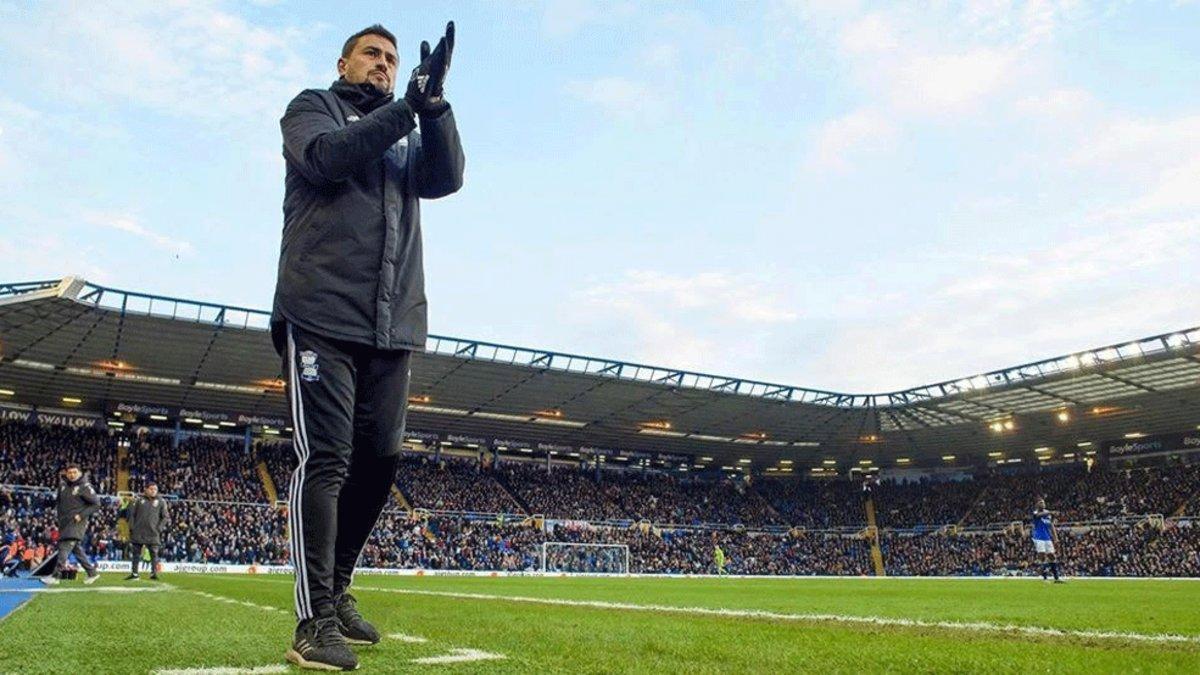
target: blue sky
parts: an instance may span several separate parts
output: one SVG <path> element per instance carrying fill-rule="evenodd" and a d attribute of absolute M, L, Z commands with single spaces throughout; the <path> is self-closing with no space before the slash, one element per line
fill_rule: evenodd
<path fill-rule="evenodd" d="M 0 281 L 78 276 L 115 287 L 266 308 L 272 294 L 281 220 L 282 171 L 278 119 L 288 100 L 302 88 L 329 85 L 344 36 L 378 20 L 398 34 L 403 69 L 411 68 L 420 39 L 436 39 L 448 18 L 458 25 L 458 44 L 448 86 L 469 160 L 463 191 L 423 209 L 433 332 L 847 391 L 878 393 L 1200 324 L 1200 86 L 1200 3 L 1046 2 L 911 3 L 803 2 L 363 2 L 229 1 L 21 2 L 0 2 Z"/>

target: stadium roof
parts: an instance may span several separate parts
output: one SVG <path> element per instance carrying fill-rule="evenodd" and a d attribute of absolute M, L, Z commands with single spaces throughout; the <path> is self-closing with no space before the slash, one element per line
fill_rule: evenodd
<path fill-rule="evenodd" d="M 1196 429 L 1200 421 L 1200 328 L 1192 328 L 959 379 L 883 394 L 847 394 L 443 336 L 430 336 L 428 350 L 414 359 L 409 428 L 477 439 L 520 439 L 529 443 L 685 455 L 710 466 L 793 467 L 797 472 L 835 460 L 838 467 L 975 464 L 994 451 L 1032 459 L 1035 447 L 1071 453 L 1078 443 Z M 269 340 L 268 312 L 110 289 L 70 276 L 61 280 L 0 284 L 0 400 L 63 408 L 65 403 L 89 410 L 110 410 L 118 402 L 277 417 L 287 414 L 279 379 L 280 363 Z"/>

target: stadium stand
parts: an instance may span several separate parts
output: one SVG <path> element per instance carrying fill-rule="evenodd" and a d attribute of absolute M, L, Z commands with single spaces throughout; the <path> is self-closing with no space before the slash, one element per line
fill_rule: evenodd
<path fill-rule="evenodd" d="M 521 507 L 499 482 L 494 479 L 490 470 L 479 461 L 443 455 L 440 459 L 427 455 L 405 455 L 398 470 L 397 483 L 412 506 L 434 511 L 501 513 L 522 513 Z"/>
<path fill-rule="evenodd" d="M 254 472 L 253 463 L 242 453 L 243 440 L 194 435 L 183 439 L 176 448 L 172 446 L 172 436 L 165 434 L 139 434 L 131 439 L 129 458 L 133 490 L 139 490 L 150 481 L 156 481 L 162 493 L 185 499 L 263 504 L 266 495 Z"/>
<path fill-rule="evenodd" d="M 396 481 L 418 512 L 385 511 L 362 558 L 365 566 L 442 569 L 538 570 L 543 541 L 628 545 L 634 573 L 712 573 L 714 546 L 723 548 L 731 574 L 870 574 L 869 539 L 863 534 L 862 484 L 846 480 L 761 479 L 756 481 L 681 479 L 654 471 L 603 469 L 599 477 L 570 465 L 507 461 L 497 470 L 469 458 L 410 453 L 403 461 Z M 872 490 L 880 515 L 880 542 L 889 575 L 964 575 L 1033 574 L 1026 533 L 1011 524 L 1024 522 L 1031 501 L 1041 495 L 1059 512 L 1066 573 L 1105 576 L 1200 576 L 1200 523 L 1190 517 L 1170 518 L 1177 510 L 1193 513 L 1200 489 L 1200 464 L 1102 468 L 1071 465 L 948 480 L 884 481 Z M 265 500 L 254 466 L 262 459 L 284 487 L 292 450 L 286 441 L 257 445 L 251 457 L 227 437 L 191 435 L 172 448 L 170 436 L 6 422 L 0 425 L 0 517 L 8 548 L 19 540 L 18 556 L 52 544 L 58 536 L 53 521 L 53 493 L 59 469 L 69 461 L 81 462 L 106 499 L 90 525 L 91 548 L 100 559 L 121 559 L 126 555 L 116 527 L 121 504 L 111 487 L 117 444 L 127 443 L 135 490 L 152 477 L 172 496 L 172 523 L 163 546 L 164 559 L 193 562 L 286 564 L 286 513 Z"/>

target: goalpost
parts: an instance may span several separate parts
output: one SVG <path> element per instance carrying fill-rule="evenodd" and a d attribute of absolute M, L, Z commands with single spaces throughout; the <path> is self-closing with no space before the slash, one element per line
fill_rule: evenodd
<path fill-rule="evenodd" d="M 561 542 L 543 542 L 541 548 L 541 571 L 555 573 L 612 574 L 630 574 L 630 555 L 629 546 L 625 544 L 612 544 Z"/>

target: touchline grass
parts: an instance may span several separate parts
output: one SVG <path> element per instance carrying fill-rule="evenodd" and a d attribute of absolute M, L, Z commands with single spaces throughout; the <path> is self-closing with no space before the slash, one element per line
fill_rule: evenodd
<path fill-rule="evenodd" d="M 363 670 L 374 672 L 641 672 L 1200 672 L 1200 581 L 1073 580 L 1060 586 L 1028 580 L 827 579 L 470 577 L 389 577 L 360 575 L 354 585 L 360 608 L 388 637 L 378 646 L 358 649 Z M 123 582 L 111 573 L 93 588 L 64 582 L 60 592 L 42 592 L 0 623 L 0 672 L 199 673 L 218 668 L 257 669 L 249 672 L 290 672 L 282 660 L 293 626 L 289 577 L 165 575 L 161 584 Z"/>

